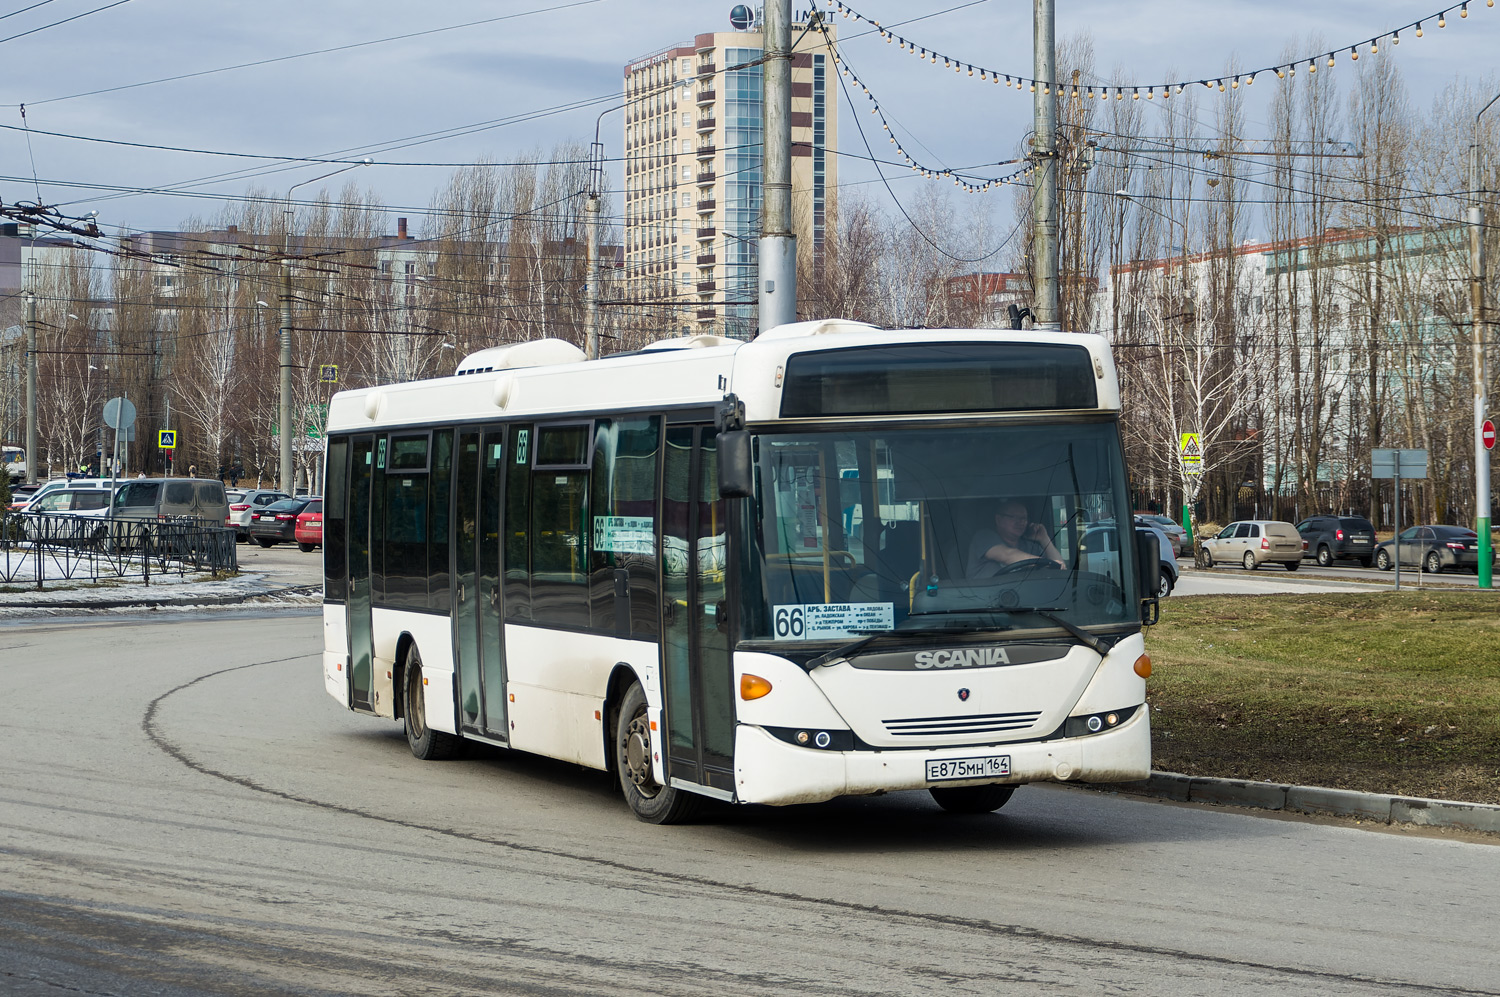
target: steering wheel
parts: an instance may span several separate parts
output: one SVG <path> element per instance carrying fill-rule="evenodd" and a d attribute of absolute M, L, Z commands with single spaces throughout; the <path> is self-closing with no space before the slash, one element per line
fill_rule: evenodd
<path fill-rule="evenodd" d="M 1059 570 L 1055 561 L 1045 557 L 1032 557 L 1003 565 L 997 573 L 995 577 L 1028 568 L 1046 567 Z"/>

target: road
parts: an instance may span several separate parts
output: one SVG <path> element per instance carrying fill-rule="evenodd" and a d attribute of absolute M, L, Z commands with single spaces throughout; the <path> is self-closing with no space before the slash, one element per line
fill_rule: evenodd
<path fill-rule="evenodd" d="M 13 624 L 0 627 L 0 671 L 8 694 L 0 772 L 0 990 L 8 994 L 570 994 L 1032 994 L 1043 992 L 1190 994 L 1500 994 L 1490 914 L 1500 887 L 1500 853 L 1493 844 L 1165 804 L 1057 787 L 1024 787 L 1001 814 L 972 818 L 944 815 L 921 793 L 783 809 L 726 807 L 701 824 L 663 829 L 635 822 L 601 773 L 483 748 L 448 764 L 416 762 L 395 724 L 342 712 L 320 689 L 316 615 L 280 614 Z"/>
<path fill-rule="evenodd" d="M 1310 560 L 1305 560 L 1296 572 L 1288 572 L 1279 565 L 1266 565 L 1253 571 L 1247 571 L 1239 565 L 1216 565 L 1209 569 L 1200 569 L 1194 566 L 1191 558 L 1179 558 L 1178 563 L 1181 574 L 1174 595 L 1231 594 L 1262 594 L 1274 592 L 1325 592 L 1334 591 L 1367 592 L 1392 591 L 1395 572 L 1361 567 L 1354 562 L 1340 562 L 1329 568 L 1320 568 Z M 1407 567 L 1401 573 L 1401 591 L 1415 591 L 1426 588 L 1439 588 L 1445 591 L 1476 590 L 1478 576 L 1464 571 L 1450 571 L 1432 575 Z"/>

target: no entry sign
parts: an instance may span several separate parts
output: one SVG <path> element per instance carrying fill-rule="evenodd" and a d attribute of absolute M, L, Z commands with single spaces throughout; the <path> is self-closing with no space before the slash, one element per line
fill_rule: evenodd
<path fill-rule="evenodd" d="M 1489 450 L 1494 448 L 1496 437 L 1495 424 L 1490 420 L 1485 420 L 1482 424 L 1481 431 L 1482 441 L 1486 449 Z"/>

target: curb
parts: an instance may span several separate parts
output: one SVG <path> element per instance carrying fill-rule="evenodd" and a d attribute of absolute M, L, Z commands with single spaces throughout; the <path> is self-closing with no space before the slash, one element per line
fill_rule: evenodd
<path fill-rule="evenodd" d="M 0 603 L 0 610 L 19 609 L 42 611 L 57 609 L 79 610 L 94 609 L 157 609 L 167 607 L 225 605 L 293 595 L 314 595 L 321 592 L 321 585 L 300 585 L 280 588 L 223 595 L 194 595 L 190 593 L 156 599 L 140 599 L 73 601 L 50 601 L 30 604 Z"/>
<path fill-rule="evenodd" d="M 1179 801 L 1318 815 L 1352 817 L 1383 823 L 1455 828 L 1500 834 L 1500 806 L 1434 799 L 1412 798 L 1285 784 L 1201 777 L 1154 771 L 1147 780 L 1117 784 L 1087 784 L 1092 788 Z"/>

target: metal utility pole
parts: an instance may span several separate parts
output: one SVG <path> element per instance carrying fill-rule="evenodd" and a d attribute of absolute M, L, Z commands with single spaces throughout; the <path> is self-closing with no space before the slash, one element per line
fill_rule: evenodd
<path fill-rule="evenodd" d="M 37 482 L 38 446 L 37 351 L 37 327 L 36 300 L 34 294 L 28 293 L 25 302 L 25 321 L 27 352 L 26 383 L 26 480 L 28 484 Z"/>
<path fill-rule="evenodd" d="M 1478 536 L 1478 587 L 1493 588 L 1492 570 L 1493 547 L 1491 538 L 1490 453 L 1484 442 L 1483 427 L 1486 420 L 1487 399 L 1485 339 L 1487 326 L 1484 305 L 1485 262 L 1483 249 L 1484 229 L 1483 207 L 1480 198 L 1480 148 L 1478 140 L 1479 118 L 1500 98 L 1498 94 L 1480 110 L 1475 119 L 1475 139 L 1470 149 L 1470 178 L 1471 204 L 1469 210 L 1471 276 L 1471 302 L 1474 400 L 1473 407 L 1473 437 L 1475 462 L 1476 514 L 1475 530 Z"/>
<path fill-rule="evenodd" d="M 1059 282 L 1059 243 L 1056 140 L 1058 89 L 1055 65 L 1055 0 L 1034 0 L 1034 75 L 1037 89 L 1034 95 L 1034 136 L 1031 156 L 1035 164 L 1033 194 L 1033 309 L 1035 329 L 1060 330 Z"/>
<path fill-rule="evenodd" d="M 293 469 L 292 426 L 292 354 L 291 337 L 293 320 L 292 301 L 291 261 L 289 257 L 290 228 L 288 228 L 286 252 L 281 260 L 281 287 L 280 304 L 281 316 L 279 362 L 279 422 L 280 430 L 279 451 L 280 461 L 278 486 L 289 494 L 296 494 L 292 483 Z M 286 215 L 293 214 L 289 208 Z M 288 227 L 292 221 L 288 218 Z"/>
<path fill-rule="evenodd" d="M 587 360 L 599 358 L 598 306 L 601 269 L 599 258 L 598 236 L 600 201 L 603 184 L 603 145 L 598 139 L 598 125 L 596 122 L 596 138 L 591 148 L 589 182 L 584 208 L 586 243 L 585 351 Z"/>
<path fill-rule="evenodd" d="M 770 0 L 765 5 L 764 45 L 762 226 L 758 247 L 758 330 L 762 332 L 796 320 L 796 238 L 792 228 L 791 189 L 791 0 Z"/>

